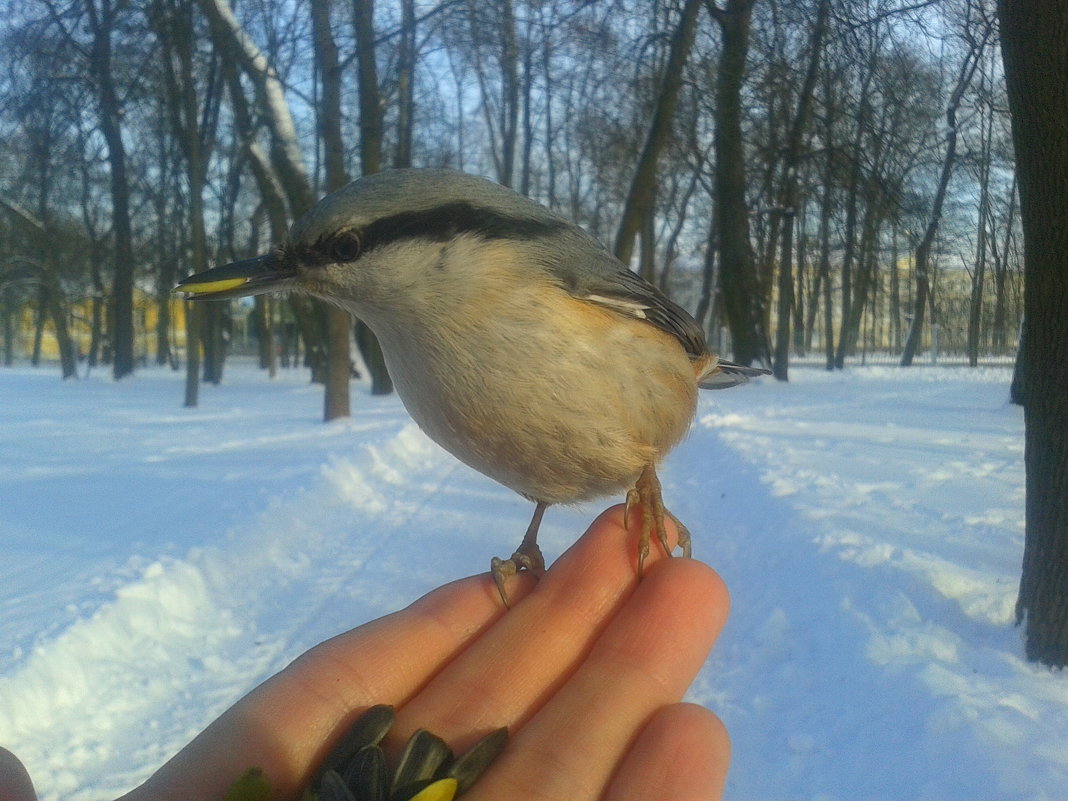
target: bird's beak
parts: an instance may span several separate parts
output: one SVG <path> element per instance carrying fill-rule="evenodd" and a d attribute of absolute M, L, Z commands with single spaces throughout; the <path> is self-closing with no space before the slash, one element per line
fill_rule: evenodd
<path fill-rule="evenodd" d="M 285 288 L 296 275 L 295 270 L 285 264 L 279 252 L 272 252 L 254 258 L 235 262 L 184 278 L 176 286 L 173 291 L 187 293 L 188 299 L 226 299 L 261 294 Z"/>

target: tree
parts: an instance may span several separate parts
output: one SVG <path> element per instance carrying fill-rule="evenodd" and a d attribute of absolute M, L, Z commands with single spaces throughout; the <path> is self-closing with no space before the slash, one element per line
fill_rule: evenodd
<path fill-rule="evenodd" d="M 802 151 L 803 137 L 809 118 L 814 95 L 830 7 L 830 0 L 820 0 L 811 33 L 809 59 L 803 83 L 799 93 L 797 107 L 788 133 L 783 171 L 783 184 L 780 203 L 783 216 L 781 240 L 781 257 L 779 269 L 777 323 L 773 367 L 775 378 L 785 381 L 788 377 L 790 334 L 790 320 L 794 305 L 792 268 L 793 260 L 794 225 L 799 203 L 799 174 Z"/>
<path fill-rule="evenodd" d="M 377 75 L 375 39 L 373 16 L 374 5 L 373 0 L 353 0 L 358 78 L 360 117 L 360 153 L 362 175 L 369 175 L 381 170 L 384 125 L 381 94 Z M 372 394 L 379 395 L 390 394 L 393 388 L 392 381 L 385 364 L 384 355 L 376 336 L 364 322 L 357 320 L 355 327 L 356 340 L 372 380 Z"/>
<path fill-rule="evenodd" d="M 716 223 L 720 256 L 720 279 L 723 303 L 732 338 L 734 360 L 747 365 L 754 361 L 769 362 L 768 343 L 763 321 L 763 298 L 758 288 L 749 235 L 749 211 L 746 199 L 745 155 L 741 121 L 742 115 L 741 89 L 743 85 L 748 48 L 751 11 L 755 0 L 727 0 L 723 9 L 706 0 L 707 7 L 721 27 L 722 40 L 716 91 L 717 103 L 715 138 L 716 162 Z"/>
<path fill-rule="evenodd" d="M 114 378 L 120 379 L 134 371 L 134 330 L 133 307 L 134 269 L 133 236 L 130 208 L 130 187 L 123 127 L 123 111 L 116 71 L 114 38 L 129 9 L 128 4 L 119 0 L 77 0 L 65 9 L 53 0 L 44 3 L 50 18 L 76 57 L 84 62 L 84 77 L 90 81 L 95 91 L 99 128 L 106 145 L 109 168 L 114 264 L 110 316 Z M 81 41 L 83 31 L 90 33 L 88 42 Z"/>
<path fill-rule="evenodd" d="M 208 90 L 208 108 L 201 112 L 194 66 L 194 5 L 192 0 L 155 0 L 149 12 L 162 47 L 165 83 L 172 128 L 184 160 L 189 200 L 188 214 L 191 252 L 191 272 L 201 272 L 209 268 L 203 194 L 206 182 L 208 161 L 214 137 L 213 91 Z M 184 406 L 193 407 L 198 405 L 200 356 L 202 345 L 206 356 L 204 365 L 205 379 L 216 384 L 221 381 L 223 358 L 221 324 L 222 306 L 208 308 L 186 301 L 187 359 Z"/>
<path fill-rule="evenodd" d="M 968 48 L 961 62 L 955 85 L 950 95 L 946 109 L 946 146 L 941 172 L 932 205 L 929 219 L 915 253 L 916 293 L 912 319 L 901 360 L 901 366 L 910 366 L 918 349 L 930 290 L 930 254 L 940 224 L 949 181 L 957 161 L 957 144 L 959 132 L 957 114 L 961 100 L 983 58 L 983 53 L 992 32 L 991 20 L 981 18 L 981 11 L 969 1 L 968 9 L 969 19 L 974 11 L 980 16 L 977 32 L 970 25 L 965 28 L 968 41 Z"/>
<path fill-rule="evenodd" d="M 471 56 L 474 60 L 481 93 L 483 115 L 490 140 L 497 181 L 506 186 L 513 186 L 515 159 L 517 148 L 520 93 L 519 58 L 514 0 L 495 0 L 479 3 L 467 0 L 467 17 L 470 28 Z M 492 83 L 492 75 L 500 76 L 499 90 Z M 485 63 L 488 57 L 492 65 Z"/>
<path fill-rule="evenodd" d="M 323 143 L 327 192 L 333 192 L 348 183 L 341 123 L 341 97 L 342 69 L 338 59 L 338 51 L 331 28 L 331 0 L 312 0 L 311 11 L 315 59 L 322 90 L 317 112 L 319 119 L 319 132 Z M 350 416 L 350 399 L 349 382 L 352 371 L 350 346 L 351 316 L 339 307 L 328 306 L 326 310 L 328 334 L 327 339 L 327 372 L 324 393 L 324 421 Z"/>
<path fill-rule="evenodd" d="M 97 87 L 101 130 L 107 143 L 111 177 L 111 190 L 115 261 L 112 303 L 113 376 L 118 380 L 134 371 L 133 286 L 134 264 L 126 153 L 121 126 L 122 110 L 113 74 L 112 38 L 125 4 L 104 0 L 97 6 L 96 0 L 85 0 L 86 15 L 93 36 L 89 56 L 90 70 Z"/>
<path fill-rule="evenodd" d="M 686 0 L 678 25 L 672 37 L 668 60 L 665 66 L 652 117 L 625 202 L 614 247 L 614 255 L 625 264 L 630 264 L 634 239 L 642 229 L 644 221 L 651 221 L 655 208 L 658 158 L 668 140 L 678 97 L 683 81 L 684 68 L 695 37 L 702 0 Z M 642 248 L 651 248 L 653 243 L 642 232 Z"/>
<path fill-rule="evenodd" d="M 232 60 L 250 80 L 254 88 L 257 108 L 270 135 L 269 164 L 256 167 L 253 159 L 253 170 L 269 208 L 275 193 L 269 184 L 275 179 L 287 204 L 290 217 L 296 218 L 308 211 L 314 203 L 314 196 L 294 118 L 287 101 L 284 85 L 275 67 L 249 36 L 235 16 L 228 0 L 198 0 L 198 4 L 209 21 L 216 50 L 223 62 L 224 70 L 236 71 L 227 62 Z M 290 306 L 300 326 L 314 381 L 326 383 L 326 312 L 324 303 L 296 297 L 290 299 Z M 244 103 L 241 82 L 232 76 L 228 82 L 236 116 Z"/>
<path fill-rule="evenodd" d="M 40 287 L 42 307 L 38 310 L 42 317 L 46 312 L 52 321 L 60 351 L 62 378 L 77 377 L 77 369 L 74 345 L 69 334 L 66 321 L 67 301 L 53 264 L 41 263 L 26 257 L 12 259 L 10 264 L 0 271 L 0 285 L 6 285 L 14 279 L 28 280 Z M 13 202 L 0 197 L 0 207 L 11 215 L 14 220 L 24 228 L 37 253 L 48 254 L 54 251 L 54 247 L 49 241 L 51 233 L 45 223 Z"/>
<path fill-rule="evenodd" d="M 1068 250 L 1068 49 L 1063 46 L 1068 26 L 1068 0 L 998 0 L 1003 59 L 1012 123 L 1024 241 L 1025 287 L 1024 300 L 1025 316 L 1021 353 L 1024 388 L 1026 498 L 1026 534 L 1022 576 L 1016 609 L 1017 623 L 1025 621 L 1027 658 L 1058 667 L 1068 666 L 1068 390 L 1068 267 L 1064 258 Z"/>

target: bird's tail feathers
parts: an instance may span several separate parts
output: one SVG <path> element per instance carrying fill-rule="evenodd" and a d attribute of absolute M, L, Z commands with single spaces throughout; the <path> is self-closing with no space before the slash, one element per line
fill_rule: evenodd
<path fill-rule="evenodd" d="M 745 366 L 723 360 L 719 360 L 715 368 L 699 380 L 699 387 L 703 389 L 724 389 L 748 382 L 749 378 L 768 374 L 772 372 L 766 368 Z"/>

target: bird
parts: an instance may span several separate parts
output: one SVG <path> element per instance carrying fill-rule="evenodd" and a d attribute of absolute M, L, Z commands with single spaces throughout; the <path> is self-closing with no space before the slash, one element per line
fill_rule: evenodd
<path fill-rule="evenodd" d="M 293 224 L 285 241 L 263 254 L 186 277 L 174 289 L 192 300 L 223 299 L 277 292 L 307 294 L 338 306 L 364 322 L 377 336 L 393 384 L 408 413 L 427 435 L 460 460 L 536 504 L 521 543 L 509 559 L 492 558 L 491 573 L 507 607 L 506 579 L 522 569 L 540 577 L 546 566 L 536 538 L 547 506 L 577 503 L 625 491 L 627 522 L 631 507 L 641 505 L 637 568 L 640 577 L 654 531 L 665 552 L 671 553 L 664 520 L 676 523 L 681 554 L 692 555 L 690 531 L 665 507 L 656 466 L 690 429 L 700 389 L 730 388 L 770 371 L 723 361 L 709 349 L 701 327 L 688 312 L 623 264 L 592 234 L 538 202 L 490 180 L 454 170 L 411 167 L 368 174 L 325 196 Z"/>

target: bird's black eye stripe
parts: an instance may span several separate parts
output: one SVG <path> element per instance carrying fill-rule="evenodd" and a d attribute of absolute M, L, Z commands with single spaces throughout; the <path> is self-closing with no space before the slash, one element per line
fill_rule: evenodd
<path fill-rule="evenodd" d="M 444 243 L 461 234 L 471 234 L 486 239 L 534 239 L 568 227 L 568 222 L 551 218 L 529 218 L 512 216 L 463 202 L 454 202 L 419 211 L 400 213 L 377 219 L 366 226 L 362 232 L 364 253 L 404 239 L 420 239 Z"/>
<path fill-rule="evenodd" d="M 371 251 L 404 240 L 446 242 L 461 234 L 470 234 L 485 239 L 536 239 L 570 227 L 566 221 L 549 216 L 536 218 L 514 216 L 459 201 L 419 211 L 398 213 L 377 219 L 358 230 L 350 229 L 321 237 L 310 246 L 292 242 L 282 248 L 286 257 L 309 266 L 354 262 Z"/>

